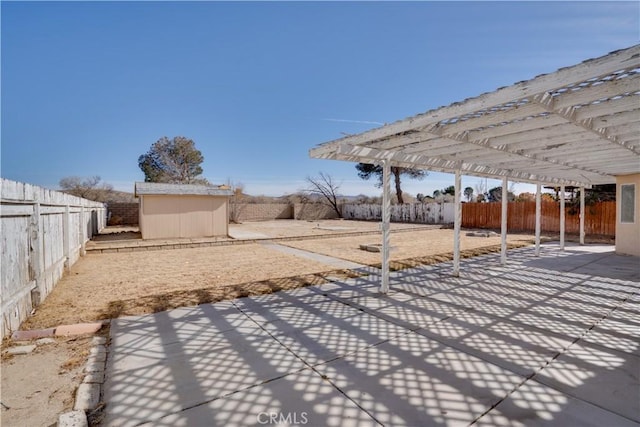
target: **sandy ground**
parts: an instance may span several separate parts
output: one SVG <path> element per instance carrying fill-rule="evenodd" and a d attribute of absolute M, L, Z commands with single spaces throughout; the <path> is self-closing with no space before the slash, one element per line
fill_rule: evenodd
<path fill-rule="evenodd" d="M 58 338 L 55 344 L 39 345 L 33 353 L 2 358 L 1 389 L 1 400 L 3 404 L 0 417 L 0 424 L 4 427 L 47 426 L 56 425 L 60 413 L 72 410 L 75 391 L 83 376 L 81 371 L 89 351 L 91 337 L 84 336 L 73 338 Z"/>
<path fill-rule="evenodd" d="M 400 260 L 453 252 L 453 229 L 435 229 L 433 230 L 403 231 L 391 234 L 390 240 L 392 249 L 390 254 L 392 260 Z M 381 244 L 382 240 L 380 235 L 367 236 L 339 237 L 331 238 L 283 242 L 281 244 L 355 262 L 370 265 L 380 263 L 381 254 L 358 249 L 361 244 Z M 501 241 L 500 237 L 474 237 L 466 236 L 466 231 L 461 232 L 461 250 L 466 250 L 495 245 L 499 245 Z M 508 235 L 508 242 L 525 241 L 533 241 L 534 235 Z"/>
<path fill-rule="evenodd" d="M 147 251 L 123 253 L 91 254 L 83 258 L 73 266 L 69 274 L 65 275 L 42 305 L 37 308 L 36 314 L 25 322 L 22 329 L 44 328 L 66 323 L 78 323 L 125 314 L 160 311 L 163 303 L 161 295 L 213 287 L 226 287 L 235 284 L 314 273 L 329 270 L 327 265 L 275 251 L 258 244 L 245 245 Z M 146 310 L 139 312 L 113 312 L 117 302 L 154 297 Z"/>
<path fill-rule="evenodd" d="M 23 329 L 45 328 L 67 323 L 85 322 L 128 315 L 161 311 L 177 306 L 190 305 L 243 296 L 242 292 L 256 293 L 257 289 L 238 289 L 237 286 L 268 284 L 267 288 L 262 287 L 260 292 L 292 287 L 296 280 L 314 284 L 318 277 L 304 277 L 308 275 L 335 273 L 333 267 L 311 260 L 288 254 L 255 243 L 241 245 L 98 254 L 91 254 L 83 258 L 73 266 L 69 274 L 65 275 L 45 301 L 23 325 Z M 380 235 L 366 235 L 278 242 L 281 244 L 372 266 L 380 263 L 380 254 L 359 250 L 359 244 L 380 243 Z M 392 259 L 397 260 L 449 253 L 453 250 L 453 230 L 446 229 L 403 231 L 392 233 Z M 462 250 L 500 244 L 500 237 L 472 237 L 462 236 Z M 533 236 L 511 235 L 508 240 L 530 240 Z M 272 226 L 269 233 L 287 232 L 287 226 L 277 230 Z"/>
<path fill-rule="evenodd" d="M 309 221 L 284 219 L 278 220 L 255 222 L 246 222 L 239 224 L 230 224 L 230 230 L 235 229 L 262 234 L 271 237 L 315 236 L 319 235 L 351 233 L 356 232 L 380 232 L 380 222 L 368 221 L 344 220 L 340 219 L 328 220 L 317 220 Z M 391 230 L 414 229 L 428 229 L 441 226 L 420 224 L 392 223 Z"/>

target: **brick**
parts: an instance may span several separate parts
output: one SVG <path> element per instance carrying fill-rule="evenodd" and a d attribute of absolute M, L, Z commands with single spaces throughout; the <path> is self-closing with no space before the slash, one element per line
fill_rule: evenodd
<path fill-rule="evenodd" d="M 81 324 L 67 325 L 62 325 L 57 327 L 55 331 L 55 336 L 67 336 L 94 333 L 98 331 L 102 327 L 102 323 L 79 323 Z"/>
<path fill-rule="evenodd" d="M 105 367 L 105 363 L 104 361 L 100 361 L 90 358 L 88 358 L 87 363 L 84 368 L 84 373 L 96 372 L 100 373 L 100 372 L 104 373 Z"/>
<path fill-rule="evenodd" d="M 100 401 L 100 385 L 95 383 L 82 383 L 78 388 L 75 401 L 74 410 L 79 411 L 88 411 L 96 408 Z"/>
<path fill-rule="evenodd" d="M 100 384 L 104 383 L 104 379 L 105 373 L 104 371 L 96 371 L 94 372 L 88 372 L 85 376 L 83 380 L 83 383 L 96 383 Z"/>
<path fill-rule="evenodd" d="M 53 328 L 49 328 L 47 329 L 17 331 L 13 332 L 11 338 L 14 340 L 29 340 L 53 336 L 55 329 Z"/>
<path fill-rule="evenodd" d="M 96 336 L 92 338 L 92 344 L 95 345 L 105 345 L 107 340 L 106 339 L 105 337 Z M 107 323 L 109 323 L 108 321 Z M 104 325 L 104 322 L 103 323 Z"/>
<path fill-rule="evenodd" d="M 81 410 L 76 410 L 78 411 L 73 411 L 64 413 L 59 415 L 58 423 L 58 427 L 88 427 L 88 423 L 87 418 L 85 412 Z"/>
<path fill-rule="evenodd" d="M 7 353 L 13 355 L 22 355 L 31 353 L 36 347 L 36 345 L 26 345 L 22 346 L 17 346 L 11 347 L 6 350 Z"/>
<path fill-rule="evenodd" d="M 90 354 L 87 360 L 89 362 L 87 363 L 94 362 L 100 362 L 104 363 L 106 360 L 106 352 L 104 352 L 100 353 Z"/>

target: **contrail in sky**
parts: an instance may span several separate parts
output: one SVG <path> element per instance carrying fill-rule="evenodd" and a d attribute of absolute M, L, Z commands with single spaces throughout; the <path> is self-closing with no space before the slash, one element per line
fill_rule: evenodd
<path fill-rule="evenodd" d="M 337 122 L 352 123 L 367 124 L 384 125 L 384 123 L 373 121 L 355 120 L 339 119 L 330 118 L 326 118 L 321 120 Z"/>

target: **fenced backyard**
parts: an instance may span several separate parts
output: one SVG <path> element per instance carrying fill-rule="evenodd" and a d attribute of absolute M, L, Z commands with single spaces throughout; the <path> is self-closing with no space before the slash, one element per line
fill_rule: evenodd
<path fill-rule="evenodd" d="M 2 179 L 0 188 L 1 200 L 0 219 L 2 252 L 1 257 L 1 297 L 2 315 L 0 333 L 3 338 L 8 332 L 18 329 L 20 324 L 30 313 L 53 289 L 65 270 L 70 268 L 83 254 L 86 242 L 106 225 L 106 209 L 103 204 L 76 197 L 28 184 Z"/>

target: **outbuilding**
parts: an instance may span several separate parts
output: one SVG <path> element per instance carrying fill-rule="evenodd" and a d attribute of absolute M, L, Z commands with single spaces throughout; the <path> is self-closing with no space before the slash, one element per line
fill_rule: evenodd
<path fill-rule="evenodd" d="M 139 225 L 143 239 L 174 238 L 214 237 L 228 236 L 229 199 L 233 191 L 226 186 L 217 186 L 136 182 L 135 187 L 135 196 L 139 198 Z"/>

